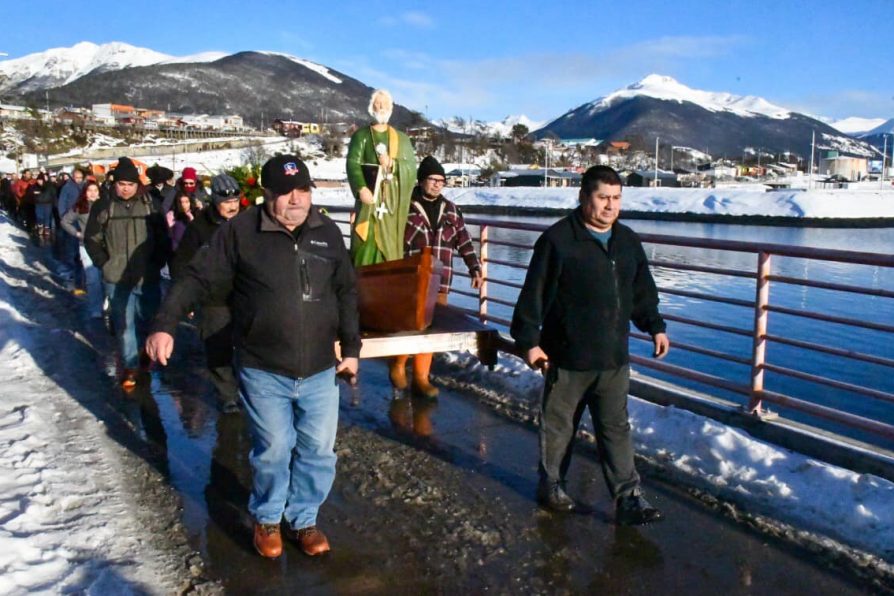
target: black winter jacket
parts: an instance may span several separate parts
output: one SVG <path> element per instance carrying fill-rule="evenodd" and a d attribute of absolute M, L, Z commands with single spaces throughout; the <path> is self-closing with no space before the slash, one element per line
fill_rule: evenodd
<path fill-rule="evenodd" d="M 361 347 L 355 273 L 339 228 L 313 206 L 297 237 L 282 227 L 262 206 L 252 208 L 222 225 L 212 238 L 210 244 L 192 259 L 169 292 L 153 324 L 153 329 L 173 335 L 179 320 L 196 304 L 201 303 L 222 287 L 232 286 L 230 301 L 233 319 L 233 339 L 239 364 L 298 379 L 308 377 L 335 365 L 334 341 L 340 340 L 342 357 L 357 357 Z"/>
<path fill-rule="evenodd" d="M 175 282 L 183 276 L 190 262 L 201 249 L 207 247 L 213 235 L 227 220 L 222 217 L 214 206 L 210 206 L 201 210 L 187 227 L 170 264 L 171 276 Z M 231 287 L 227 286 L 222 286 L 214 289 L 203 304 L 207 306 L 226 306 Z"/>
<path fill-rule="evenodd" d="M 592 236 L 585 226 L 579 209 L 553 225 L 537 240 L 524 285 L 515 308 L 510 332 L 518 347 L 525 351 L 539 345 L 554 365 L 571 370 L 606 370 L 618 368 L 629 362 L 628 346 L 629 324 L 630 320 L 642 331 L 654 335 L 665 331 L 666 326 L 658 311 L 659 297 L 640 240 L 630 228 L 617 222 L 613 226 L 608 251 Z"/>

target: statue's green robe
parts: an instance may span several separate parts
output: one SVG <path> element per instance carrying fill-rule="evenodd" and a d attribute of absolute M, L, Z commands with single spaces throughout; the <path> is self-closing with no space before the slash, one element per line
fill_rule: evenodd
<path fill-rule="evenodd" d="M 395 136 L 386 131 L 379 133 L 368 126 L 357 130 L 351 138 L 346 161 L 347 178 L 355 200 L 355 219 L 351 235 L 351 254 L 355 267 L 404 258 L 404 231 L 411 202 L 410 198 L 415 181 L 417 167 L 414 149 L 410 140 L 404 133 L 397 131 Z M 388 147 L 390 155 L 394 155 L 393 177 L 390 183 L 392 189 L 390 200 L 386 203 L 389 213 L 376 214 L 376 206 L 363 204 L 359 199 L 359 191 L 366 186 L 362 165 L 379 165 L 375 147 L 380 143 Z M 390 146 L 393 138 L 397 139 L 398 146 L 396 150 Z M 359 235 L 357 225 L 362 226 Z M 376 189 L 370 188 L 371 193 Z"/>

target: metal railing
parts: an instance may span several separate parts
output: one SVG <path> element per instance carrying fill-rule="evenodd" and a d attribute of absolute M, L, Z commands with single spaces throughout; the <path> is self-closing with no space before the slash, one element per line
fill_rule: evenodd
<path fill-rule="evenodd" d="M 749 253 L 756 257 L 754 270 L 728 268 L 670 259 L 651 259 L 650 265 L 654 271 L 660 269 L 754 280 L 754 301 L 676 287 L 658 287 L 661 295 L 676 296 L 749 309 L 753 312 L 751 328 L 726 325 L 677 314 L 662 313 L 668 322 L 751 339 L 750 354 L 734 354 L 692 343 L 671 340 L 675 349 L 749 367 L 751 378 L 737 381 L 700 370 L 630 354 L 632 364 L 672 377 L 724 390 L 744 397 L 743 409 L 759 416 L 765 415 L 764 403 L 770 403 L 893 440 L 894 425 L 764 388 L 767 372 L 894 404 L 894 393 L 858 383 L 851 383 L 781 365 L 768 360 L 767 347 L 772 343 L 823 354 L 840 362 L 855 361 L 894 369 L 894 359 L 790 337 L 783 326 L 772 327 L 771 313 L 837 324 L 856 329 L 868 329 L 883 333 L 888 341 L 894 340 L 894 325 L 784 306 L 771 301 L 771 287 L 781 284 L 833 291 L 856 297 L 872 296 L 894 300 L 894 291 L 773 274 L 774 256 L 889 268 L 894 268 L 894 255 L 801 247 L 773 244 L 694 238 L 654 234 L 638 234 L 644 244 Z M 482 267 L 483 283 L 477 292 L 454 287 L 451 292 L 477 301 L 478 309 L 462 309 L 485 322 L 509 328 L 511 321 L 491 313 L 490 304 L 513 308 L 516 302 L 506 297 L 506 292 L 520 292 L 522 283 L 497 276 L 493 265 L 523 271 L 527 269 L 527 259 L 524 263 L 491 257 L 493 247 L 502 247 L 531 252 L 534 242 L 512 242 L 492 238 L 491 230 L 510 230 L 539 233 L 548 228 L 544 225 L 466 217 L 466 225 L 479 230 L 477 240 Z M 630 336 L 638 340 L 651 341 L 649 336 L 634 331 Z M 495 286 L 503 289 L 503 298 L 493 295 Z M 455 269 L 454 276 L 465 277 Z"/>

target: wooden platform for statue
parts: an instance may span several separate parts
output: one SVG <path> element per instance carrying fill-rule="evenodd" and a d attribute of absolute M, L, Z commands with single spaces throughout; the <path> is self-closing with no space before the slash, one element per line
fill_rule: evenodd
<path fill-rule="evenodd" d="M 442 263 L 433 257 L 431 249 L 427 246 L 421 254 L 406 258 L 357 268 L 358 304 L 361 330 L 388 333 L 408 331 L 421 331 L 429 327 L 432 321 L 443 267 Z"/>
<path fill-rule="evenodd" d="M 491 366 L 497 363 L 497 348 L 499 341 L 499 334 L 496 329 L 487 326 L 474 317 L 453 306 L 437 304 L 435 308 L 431 327 L 422 331 L 411 332 L 383 333 L 367 332 L 362 334 L 363 345 L 360 354 L 360 358 L 373 358 L 409 354 L 457 351 L 474 351 L 482 363 Z M 340 358 L 340 346 L 336 342 L 336 353 Z"/>

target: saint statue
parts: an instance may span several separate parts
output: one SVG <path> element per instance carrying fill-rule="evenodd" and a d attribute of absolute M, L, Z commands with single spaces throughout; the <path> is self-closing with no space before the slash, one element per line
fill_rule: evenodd
<path fill-rule="evenodd" d="M 411 193 L 415 183 L 416 160 L 413 146 L 408 137 L 388 124 L 393 110 L 393 99 L 386 90 L 375 90 L 370 98 L 369 111 L 374 120 L 371 126 L 359 128 L 351 138 L 346 161 L 347 176 L 355 201 L 355 218 L 352 225 L 351 254 L 355 266 L 367 265 L 404 258 L 404 231 L 411 202 Z"/>

